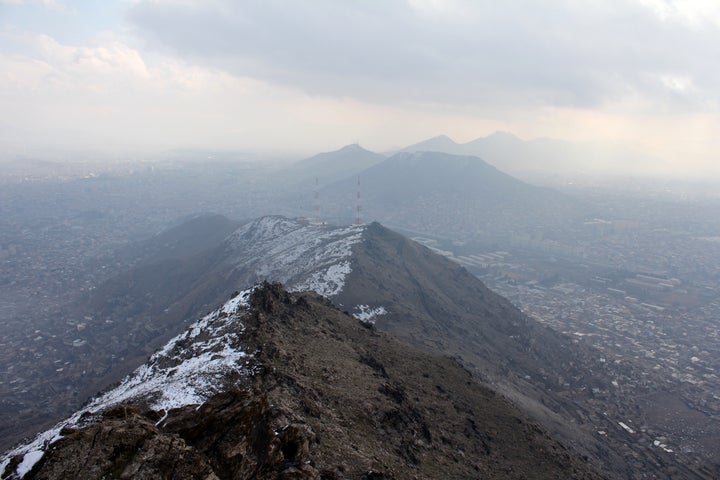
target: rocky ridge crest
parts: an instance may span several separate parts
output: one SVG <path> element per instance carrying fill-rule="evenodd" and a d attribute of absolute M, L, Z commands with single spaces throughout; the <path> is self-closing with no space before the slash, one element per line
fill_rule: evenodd
<path fill-rule="evenodd" d="M 251 357 L 248 375 L 218 378 L 221 389 L 201 402 L 159 411 L 141 396 L 85 414 L 86 424 L 63 427 L 61 438 L 51 444 L 24 477 L 35 479 L 94 478 L 259 479 L 562 478 L 595 479 L 600 477 L 504 399 L 482 385 L 454 359 L 430 355 L 403 344 L 333 307 L 330 301 L 314 293 L 289 293 L 278 284 L 264 284 L 252 291 L 247 308 L 236 302 L 235 312 L 242 308 L 242 343 Z M 12 471 L 23 459 L 10 458 L 2 478 L 17 478 Z M 196 335 L 207 342 L 214 332 L 207 330 Z"/>

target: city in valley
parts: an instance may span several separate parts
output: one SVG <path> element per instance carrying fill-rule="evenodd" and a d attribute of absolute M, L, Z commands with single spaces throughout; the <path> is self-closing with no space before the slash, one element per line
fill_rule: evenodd
<path fill-rule="evenodd" d="M 595 385 L 588 385 L 584 394 L 603 400 L 613 391 L 621 403 L 623 396 L 641 400 L 647 407 L 641 416 L 627 410 L 627 430 L 633 441 L 644 442 L 666 450 L 691 451 L 701 449 L 718 434 L 717 425 L 707 419 L 720 419 L 720 341 L 718 329 L 720 314 L 720 292 L 717 273 L 720 269 L 720 240 L 717 236 L 717 220 L 712 216 L 718 202 L 709 200 L 650 199 L 619 194 L 604 206 L 618 216 L 589 220 L 567 228 L 561 237 L 525 236 L 508 238 L 506 242 L 458 242 L 439 237 L 415 236 L 416 240 L 462 265 L 534 318 L 580 342 L 584 342 L 598 350 L 598 370 L 612 363 L 614 375 Z M 674 438 L 647 430 L 646 423 L 670 423 L 677 434 Z M 635 207 L 641 201 L 642 209 Z"/>

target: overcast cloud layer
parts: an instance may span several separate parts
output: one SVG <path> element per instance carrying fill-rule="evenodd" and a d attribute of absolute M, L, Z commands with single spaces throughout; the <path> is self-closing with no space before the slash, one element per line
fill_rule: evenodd
<path fill-rule="evenodd" d="M 232 72 L 296 86 L 311 93 L 353 97 L 380 102 L 415 101 L 527 108 L 536 104 L 590 108 L 632 96 L 647 97 L 658 108 L 716 109 L 719 69 L 710 59 L 720 58 L 717 24 L 710 18 L 690 10 L 683 15 L 670 4 L 611 0 L 585 2 L 524 0 L 511 2 L 483 1 L 395 0 L 365 1 L 309 0 L 287 1 L 249 0 L 200 2 L 142 2 L 131 10 L 128 18 L 139 27 L 141 34 L 155 45 L 165 47 L 186 58 Z"/>
<path fill-rule="evenodd" d="M 0 0 L 0 152 L 6 155 L 43 149 L 138 151 L 184 147 L 308 153 L 335 148 L 358 140 L 370 149 L 383 150 L 445 133 L 462 142 L 503 129 L 527 138 L 543 136 L 626 145 L 673 164 L 678 171 L 704 172 L 714 169 L 720 142 L 720 4 L 702 0 L 521 0 L 510 2 L 471 0 L 120 0 L 107 2 L 46 0 Z"/>

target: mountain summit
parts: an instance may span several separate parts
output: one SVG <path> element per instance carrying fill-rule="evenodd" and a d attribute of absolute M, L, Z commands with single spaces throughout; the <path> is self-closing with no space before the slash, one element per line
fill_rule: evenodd
<path fill-rule="evenodd" d="M 442 134 L 404 148 L 400 151 L 405 152 L 413 153 L 427 151 L 431 151 L 451 153 L 455 153 L 461 145 L 452 140 L 449 136 Z"/>
<path fill-rule="evenodd" d="M 283 177 L 290 179 L 292 183 L 302 185 L 317 181 L 322 185 L 326 185 L 344 178 L 352 176 L 372 166 L 385 160 L 385 156 L 365 149 L 357 144 L 350 144 L 335 151 L 322 153 L 313 156 L 299 161 L 291 165 L 281 173 Z"/>

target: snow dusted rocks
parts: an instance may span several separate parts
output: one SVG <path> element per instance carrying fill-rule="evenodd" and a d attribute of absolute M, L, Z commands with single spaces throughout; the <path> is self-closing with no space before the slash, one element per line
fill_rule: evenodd
<path fill-rule="evenodd" d="M 282 282 L 291 291 L 314 291 L 326 297 L 333 298 L 341 294 L 346 284 L 346 278 L 352 272 L 353 256 L 353 248 L 363 242 L 369 226 L 359 225 L 340 227 L 309 223 L 278 216 L 269 216 L 260 218 L 243 226 L 231 235 L 226 244 L 226 249 L 233 252 L 235 265 L 253 269 L 257 279 Z M 349 306 L 355 318 L 366 323 L 374 323 L 377 317 L 388 313 L 384 307 L 359 304 L 354 306 Z"/>
<path fill-rule="evenodd" d="M 375 307 L 374 308 L 364 304 L 355 306 L 356 312 L 352 315 L 363 322 L 374 324 L 376 316 L 384 315 L 388 312 L 383 306 Z"/>
<path fill-rule="evenodd" d="M 137 369 L 117 387 L 101 396 L 90 404 L 91 410 L 96 404 L 102 408 L 131 400 L 146 399 L 150 408 L 160 411 L 166 411 L 188 405 L 199 404 L 218 391 L 218 384 L 230 375 L 244 375 L 249 372 L 245 367 L 248 355 L 243 349 L 241 338 L 244 328 L 241 319 L 248 305 L 247 300 L 251 290 L 247 290 L 234 297 L 220 308 L 189 327 L 186 331 L 169 341 L 162 349 L 151 356 L 148 362 Z"/>
<path fill-rule="evenodd" d="M 93 422 L 96 414 L 117 405 L 129 402 L 144 405 L 167 416 L 170 410 L 190 405 L 202 405 L 208 398 L 221 391 L 224 383 L 231 379 L 237 380 L 252 374 L 251 355 L 246 352 L 242 342 L 244 327 L 242 320 L 249 307 L 248 301 L 252 288 L 236 295 L 219 308 L 193 324 L 183 333 L 170 340 L 164 347 L 151 356 L 147 362 L 125 378 L 118 386 L 92 399 L 86 407 L 49 430 L 38 435 L 31 443 L 9 451 L 0 463 L 0 475 L 13 458 L 22 458 L 15 470 L 16 478 L 21 478 L 42 458 L 44 449 L 50 444 L 61 438 L 63 429 L 81 427 Z"/>
<path fill-rule="evenodd" d="M 244 268 L 251 267 L 259 279 L 282 282 L 291 291 L 312 290 L 322 295 L 331 297 L 340 293 L 345 283 L 345 278 L 351 271 L 352 246 L 361 242 L 365 226 L 330 227 L 325 225 L 310 224 L 277 216 L 271 216 L 258 219 L 240 228 L 229 237 L 226 247 L 232 250 L 235 264 Z"/>

